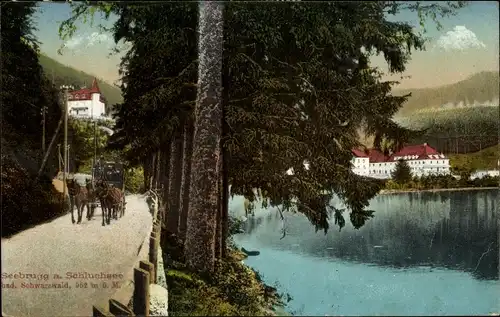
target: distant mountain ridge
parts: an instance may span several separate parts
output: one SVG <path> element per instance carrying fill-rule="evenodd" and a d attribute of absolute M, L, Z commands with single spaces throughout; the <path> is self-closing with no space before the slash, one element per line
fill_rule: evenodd
<path fill-rule="evenodd" d="M 459 108 L 464 108 L 479 106 L 499 106 L 500 85 L 500 73 L 497 71 L 487 71 L 477 73 L 464 80 L 460 81 L 456 83 L 432 88 L 410 89 L 394 89 L 393 95 L 403 95 L 411 92 L 412 96 L 408 100 L 403 106 L 396 116 L 406 116 L 418 112 L 423 112 L 434 111 L 442 109 Z M 38 58 L 49 79 L 53 78 L 56 86 L 67 84 L 80 87 L 85 85 L 90 86 L 95 76 L 62 64 L 55 60 L 43 54 Z M 123 102 L 123 98 L 120 89 L 98 78 L 101 91 L 108 101 L 108 106 Z"/>
<path fill-rule="evenodd" d="M 44 70 L 47 77 L 52 80 L 57 87 L 64 84 L 67 85 L 72 85 L 76 87 L 81 87 L 85 86 L 90 87 L 95 76 L 65 65 L 45 55 L 41 54 L 39 57 L 39 61 Z M 108 107 L 111 107 L 116 104 L 123 102 L 123 97 L 119 88 L 110 84 L 99 78 L 97 78 L 99 87 L 102 93 L 108 102 Z"/>
<path fill-rule="evenodd" d="M 450 108 L 472 107 L 484 105 L 489 106 L 499 106 L 499 96 L 500 92 L 499 83 L 500 73 L 497 71 L 483 71 L 475 74 L 466 79 L 456 83 L 433 88 L 409 89 L 396 89 L 393 91 L 394 95 L 403 95 L 411 92 L 412 96 L 408 100 L 397 115 L 407 115 L 415 112 L 429 109 Z"/>

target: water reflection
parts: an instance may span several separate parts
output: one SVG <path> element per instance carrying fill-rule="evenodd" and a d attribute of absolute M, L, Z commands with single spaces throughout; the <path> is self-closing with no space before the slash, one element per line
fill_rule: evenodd
<path fill-rule="evenodd" d="M 494 280 L 499 278 L 498 266 L 499 260 L 498 228 L 497 223 L 499 190 L 483 190 L 477 191 L 442 192 L 436 193 L 414 193 L 379 196 L 372 201 L 369 208 L 375 210 L 375 216 L 371 219 L 359 230 L 354 229 L 348 220 L 342 231 L 335 230 L 332 217 L 331 229 L 327 235 L 315 233 L 313 228 L 302 215 L 287 214 L 286 224 L 287 236 L 281 241 L 281 231 L 283 224 L 277 212 L 270 211 L 258 213 L 247 221 L 244 236 L 252 236 L 262 244 L 276 249 L 297 252 L 320 258 L 338 259 L 380 266 L 399 268 L 407 268 L 421 266 L 450 269 L 468 272 L 478 279 Z"/>

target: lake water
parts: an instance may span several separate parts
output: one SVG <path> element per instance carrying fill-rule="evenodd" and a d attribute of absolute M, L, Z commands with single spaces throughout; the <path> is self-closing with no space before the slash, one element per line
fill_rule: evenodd
<path fill-rule="evenodd" d="M 500 311 L 499 252 L 499 190 L 494 190 L 429 193 L 413 193 L 377 196 L 371 203 L 369 208 L 376 211 L 374 217 L 358 230 L 354 229 L 346 215 L 346 226 L 340 231 L 332 223 L 330 231 L 326 235 L 322 232 L 316 233 L 306 218 L 298 214 L 285 214 L 286 237 L 281 240 L 283 223 L 276 209 L 256 210 L 254 217 L 249 216 L 244 233 L 234 237 L 237 244 L 248 250 L 259 250 L 261 255 L 247 258 L 244 262 L 260 272 L 267 284 L 277 287 L 280 293 L 288 293 L 292 298 L 286 309 L 290 314 L 301 315 L 482 315 Z M 230 210 L 236 214 L 243 214 L 243 198 L 235 197 L 230 203 Z"/>

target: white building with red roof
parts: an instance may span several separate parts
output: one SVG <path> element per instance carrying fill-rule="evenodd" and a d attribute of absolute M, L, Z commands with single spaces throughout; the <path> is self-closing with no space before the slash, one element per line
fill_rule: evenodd
<path fill-rule="evenodd" d="M 101 118 L 105 117 L 106 111 L 106 100 L 100 91 L 96 78 L 94 78 L 91 88 L 85 88 L 69 92 L 68 105 L 68 115 L 73 117 L 80 118 Z"/>
<path fill-rule="evenodd" d="M 352 151 L 354 155 L 353 159 L 352 160 L 353 168 L 353 172 L 356 174 L 364 176 L 368 176 L 369 174 L 369 164 L 370 162 L 368 154 L 365 151 L 357 149 L 353 149 Z"/>
<path fill-rule="evenodd" d="M 398 161 L 403 160 L 407 162 L 411 170 L 413 176 L 419 177 L 427 175 L 446 175 L 450 174 L 450 167 L 449 160 L 444 154 L 440 153 L 426 143 L 423 144 L 407 146 L 392 155 L 388 156 L 374 149 L 365 151 L 359 150 L 353 150 L 353 172 L 359 175 L 369 176 L 369 177 L 386 179 L 391 178 L 391 174 L 395 168 Z M 368 173 L 366 173 L 366 161 L 368 161 Z"/>

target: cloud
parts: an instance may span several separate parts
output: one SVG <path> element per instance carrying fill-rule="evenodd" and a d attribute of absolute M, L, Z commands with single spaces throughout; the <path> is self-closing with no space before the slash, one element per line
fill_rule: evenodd
<path fill-rule="evenodd" d="M 65 46 L 70 49 L 74 50 L 81 46 L 84 41 L 84 38 L 81 36 L 76 36 L 65 42 Z"/>
<path fill-rule="evenodd" d="M 438 39 L 436 46 L 441 48 L 447 51 L 457 50 L 462 51 L 471 48 L 482 48 L 486 47 L 484 43 L 478 39 L 475 33 L 468 29 L 464 26 L 455 26 L 453 30 L 447 32 Z"/>
<path fill-rule="evenodd" d="M 113 39 L 109 35 L 102 33 L 96 32 L 91 33 L 93 34 L 87 35 L 77 35 L 70 39 L 71 40 L 66 41 L 64 46 L 69 49 L 74 51 L 78 51 L 82 48 L 88 48 L 100 44 L 104 44 L 108 46 L 113 45 Z"/>
<path fill-rule="evenodd" d="M 87 37 L 87 46 L 92 46 L 96 44 L 101 43 L 109 44 L 113 42 L 113 41 L 109 35 L 102 33 L 97 32 L 93 32 L 92 34 Z"/>

